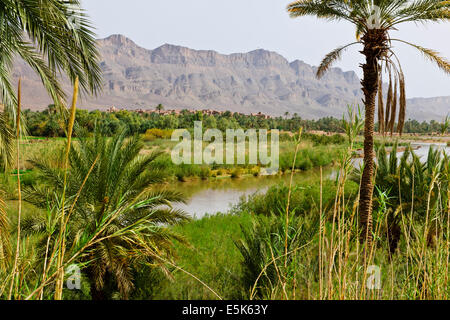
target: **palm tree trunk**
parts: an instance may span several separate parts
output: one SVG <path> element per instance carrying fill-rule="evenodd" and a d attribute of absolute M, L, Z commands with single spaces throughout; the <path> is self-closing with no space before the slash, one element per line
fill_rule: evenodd
<path fill-rule="evenodd" d="M 397 248 L 400 240 L 401 233 L 401 229 L 399 225 L 396 221 L 393 221 L 389 223 L 388 230 L 389 250 L 389 258 L 391 259 Z"/>
<path fill-rule="evenodd" d="M 104 290 L 100 290 L 96 289 L 95 285 L 93 286 L 92 286 L 90 290 L 91 298 L 92 300 L 96 301 L 100 301 L 107 300 L 106 294 L 105 294 Z"/>
<path fill-rule="evenodd" d="M 361 233 L 361 240 L 366 240 L 369 248 L 372 242 L 372 204 L 374 184 L 373 180 L 374 168 L 374 130 L 375 102 L 378 89 L 378 59 L 384 52 L 386 37 L 384 33 L 380 30 L 371 30 L 366 33 L 362 39 L 364 46 L 362 53 L 366 58 L 366 63 L 362 66 L 363 72 L 362 89 L 364 94 L 365 114 L 364 145 L 364 167 L 361 180 L 359 205 Z"/>
<path fill-rule="evenodd" d="M 99 275 L 94 270 L 92 267 L 88 267 L 87 270 L 87 276 L 90 286 L 90 291 L 91 299 L 99 301 L 100 300 L 108 300 L 108 295 L 105 289 L 106 281 L 107 280 L 103 279 L 103 288 L 98 288 L 96 284 L 97 284 Z M 105 273 L 105 277 L 106 279 L 106 275 Z"/>

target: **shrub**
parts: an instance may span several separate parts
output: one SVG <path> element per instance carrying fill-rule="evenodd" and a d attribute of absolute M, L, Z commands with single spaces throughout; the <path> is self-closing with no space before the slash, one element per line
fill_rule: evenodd
<path fill-rule="evenodd" d="M 172 134 L 173 130 L 164 129 L 152 128 L 153 129 L 148 129 L 142 137 L 144 141 L 152 141 L 156 139 L 170 139 L 170 138 Z"/>
<path fill-rule="evenodd" d="M 304 171 L 312 169 L 314 165 L 313 164 L 309 157 L 310 156 L 305 156 L 304 158 L 300 160 L 300 162 L 297 167 L 299 169 Z"/>
<path fill-rule="evenodd" d="M 32 186 L 35 182 L 36 184 L 37 173 L 33 171 L 26 171 L 25 173 L 21 174 L 21 177 L 20 177 L 22 185 L 27 186 Z"/>
<path fill-rule="evenodd" d="M 211 171 L 209 167 L 205 166 L 201 167 L 200 171 L 199 176 L 202 180 L 205 180 L 211 176 Z"/>
<path fill-rule="evenodd" d="M 335 134 L 331 136 L 325 135 L 320 135 L 308 133 L 304 133 L 302 136 L 303 138 L 308 140 L 312 142 L 316 145 L 323 145 L 336 144 L 338 145 L 347 143 L 347 140 L 345 136 L 340 134 Z"/>
<path fill-rule="evenodd" d="M 242 169 L 240 167 L 236 167 L 236 168 L 232 170 L 231 174 L 231 178 L 237 178 L 241 177 L 242 173 Z"/>
<path fill-rule="evenodd" d="M 278 257 L 283 256 L 285 251 L 286 227 L 284 217 L 272 215 L 268 217 L 260 216 L 254 216 L 252 227 L 242 227 L 243 238 L 235 242 L 235 244 L 243 256 L 241 281 L 243 288 L 242 292 L 251 292 L 253 287 L 256 288 L 254 296 L 263 299 L 274 299 L 279 298 L 276 292 L 281 292 L 280 287 L 281 285 L 280 280 L 284 278 L 289 287 L 294 282 L 292 279 L 294 272 L 298 272 L 299 254 L 301 254 L 300 248 L 313 239 L 318 229 L 318 224 L 319 220 L 317 215 L 312 219 L 304 219 L 297 217 L 293 217 L 290 221 L 287 231 L 287 252 L 295 252 L 295 254 L 288 254 L 285 259 L 279 259 L 274 262 L 273 257 Z M 278 208 L 282 211 L 284 208 Z"/>
<path fill-rule="evenodd" d="M 185 182 L 186 181 L 184 173 L 181 171 L 177 171 L 175 174 L 175 175 L 178 180 L 178 181 L 183 182 Z"/>
<path fill-rule="evenodd" d="M 270 187 L 266 194 L 256 194 L 251 196 L 246 200 L 242 201 L 237 207 L 237 211 L 250 212 L 256 214 L 269 216 L 273 214 L 278 214 L 276 208 L 286 208 L 287 202 L 288 188 L 285 184 L 281 184 Z M 291 214 L 304 215 L 313 212 L 319 208 L 320 196 L 320 186 L 316 183 L 311 184 L 305 181 L 304 183 L 295 185 L 292 189 L 290 208 Z M 328 208 L 334 203 L 336 188 L 333 181 L 325 180 L 323 186 L 322 198 L 323 204 L 323 208 Z M 346 185 L 346 198 L 356 196 L 358 189 L 358 183 L 348 181 Z"/>

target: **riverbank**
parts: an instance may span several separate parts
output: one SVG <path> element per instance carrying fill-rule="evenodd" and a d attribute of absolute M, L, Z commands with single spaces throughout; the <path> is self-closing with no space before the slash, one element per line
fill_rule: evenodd
<path fill-rule="evenodd" d="M 271 186 L 263 193 L 256 193 L 241 199 L 240 203 L 229 210 L 202 217 L 175 228 L 190 245 L 176 244 L 177 264 L 203 281 L 224 299 L 374 299 L 427 299 L 448 298 L 447 266 L 449 245 L 448 234 L 448 201 L 446 192 L 449 183 L 448 164 L 427 156 L 431 145 L 424 145 L 417 150 L 422 163 L 411 161 L 404 162 L 394 169 L 390 168 L 387 153 L 377 173 L 377 190 L 374 194 L 374 247 L 369 258 L 371 265 L 376 267 L 380 276 L 377 290 L 355 285 L 366 282 L 368 276 L 362 268 L 362 254 L 358 234 L 358 223 L 355 213 L 359 186 L 358 177 L 349 176 L 340 191 L 334 180 L 324 174 L 323 180 L 311 170 L 309 176 L 295 181 L 290 191 L 287 183 L 278 183 Z M 217 299 L 214 294 L 194 278 L 183 272 L 175 272 L 173 282 L 156 273 L 151 276 L 153 287 L 150 297 L 154 299 Z M 424 200 L 419 191 L 426 190 L 433 171 L 439 169 L 438 182 L 434 186 L 435 191 Z M 427 227 L 426 222 L 427 208 L 431 208 L 435 220 Z M 399 151 L 391 163 L 398 163 L 403 151 Z M 421 276 L 425 269 L 429 276 L 428 281 Z M 414 230 L 414 237 L 407 232 L 411 226 Z M 434 230 L 435 225 L 441 228 L 439 234 Z M 417 197 L 410 198 L 411 189 Z M 286 208 L 290 215 L 286 218 Z M 397 171 L 405 173 L 398 176 Z M 404 210 L 399 209 L 399 202 Z"/>

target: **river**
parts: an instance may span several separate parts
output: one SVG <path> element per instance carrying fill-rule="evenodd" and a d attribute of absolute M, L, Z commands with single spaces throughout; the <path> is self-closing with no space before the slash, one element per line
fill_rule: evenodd
<path fill-rule="evenodd" d="M 196 219 L 200 218 L 207 214 L 214 214 L 218 212 L 226 212 L 233 206 L 239 203 L 240 199 L 258 192 L 264 192 L 271 186 L 281 183 L 289 184 L 290 174 L 270 176 L 262 176 L 258 177 L 248 176 L 236 179 L 225 178 L 219 179 L 213 179 L 202 181 L 198 180 L 189 182 L 180 182 L 175 184 L 175 190 L 182 192 L 187 198 L 187 204 L 175 204 L 175 208 L 182 209 Z M 419 147 L 414 152 L 423 159 L 427 156 L 429 148 L 433 146 L 437 148 L 444 149 L 450 155 L 450 148 L 444 144 L 434 143 L 424 143 L 411 143 L 413 148 Z M 305 172 L 294 173 L 294 183 L 303 181 L 320 176 L 319 170 L 316 169 Z M 330 168 L 326 168 L 323 173 L 323 177 L 329 177 L 334 171 Z M 363 159 L 355 159 L 355 166 Z M 404 152 L 398 152 L 399 156 Z"/>

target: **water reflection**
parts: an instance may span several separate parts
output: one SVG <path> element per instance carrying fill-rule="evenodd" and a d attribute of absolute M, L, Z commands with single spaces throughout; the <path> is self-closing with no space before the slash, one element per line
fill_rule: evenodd
<path fill-rule="evenodd" d="M 179 191 L 186 195 L 188 199 L 187 204 L 178 204 L 174 207 L 183 209 L 193 217 L 200 218 L 207 214 L 213 214 L 219 212 L 226 212 L 233 206 L 239 203 L 241 197 L 247 197 L 255 193 L 264 192 L 271 186 L 281 183 L 289 184 L 290 178 L 290 173 L 284 175 L 255 177 L 248 176 L 237 179 L 226 178 L 201 181 L 196 181 L 180 183 L 176 183 L 175 190 Z M 295 173 L 293 179 L 294 183 L 304 182 L 310 180 L 314 180 L 320 177 L 319 169 L 306 172 Z M 332 168 L 327 168 L 322 171 L 325 178 L 332 173 Z"/>
<path fill-rule="evenodd" d="M 200 218 L 207 214 L 213 214 L 219 212 L 226 212 L 233 206 L 239 203 L 241 197 L 246 197 L 258 192 L 264 192 L 271 186 L 281 183 L 289 184 L 290 174 L 276 176 L 254 177 L 250 176 L 237 179 L 224 178 L 222 179 L 214 179 L 203 181 L 196 181 L 180 183 L 176 183 L 174 189 L 186 195 L 188 200 L 187 204 L 180 204 L 174 207 L 183 209 L 193 217 Z M 450 148 L 446 144 L 432 143 L 411 143 L 415 153 L 423 159 L 426 157 L 431 146 L 444 150 L 450 154 Z M 294 178 L 294 183 L 314 180 L 320 176 L 320 171 L 317 169 L 306 172 L 295 173 Z M 336 177 L 336 171 L 331 168 L 326 168 L 323 173 L 324 177 L 332 179 Z M 356 158 L 354 162 L 355 166 L 359 166 L 362 162 L 362 158 Z M 397 153 L 401 156 L 404 151 Z"/>
<path fill-rule="evenodd" d="M 414 143 L 414 142 L 410 144 L 412 148 L 414 153 L 423 161 L 427 156 L 430 148 L 433 147 L 432 148 L 444 151 L 448 154 L 450 154 L 450 147 L 449 147 L 444 143 L 428 143 L 422 142 Z M 364 158 L 354 158 L 353 161 L 355 167 L 359 167 L 362 165 L 363 159 Z M 404 154 L 404 150 L 397 153 L 397 154 L 399 158 Z M 403 149 L 405 147 L 399 146 L 398 149 L 402 148 Z M 391 149 L 386 149 L 389 150 Z"/>

